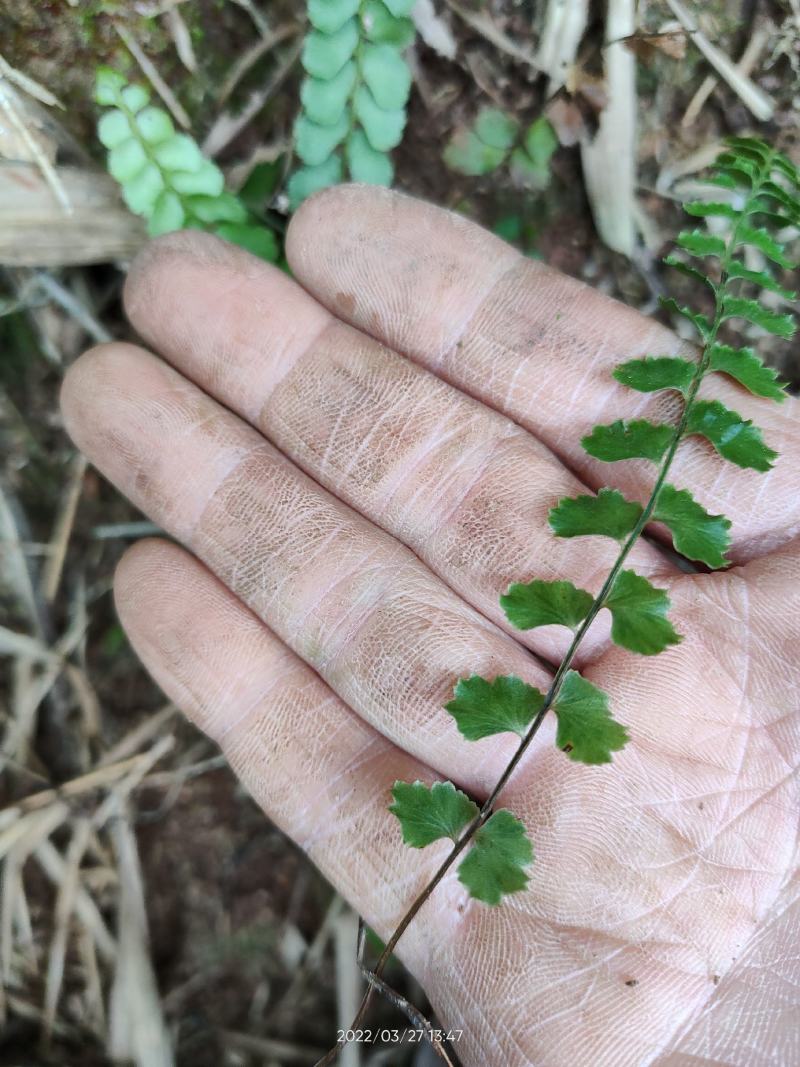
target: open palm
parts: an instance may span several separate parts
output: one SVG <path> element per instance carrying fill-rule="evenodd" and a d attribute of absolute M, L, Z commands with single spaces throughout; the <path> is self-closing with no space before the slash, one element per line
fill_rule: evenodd
<path fill-rule="evenodd" d="M 597 422 L 669 410 L 669 399 L 636 395 L 612 381 L 611 368 L 625 358 L 676 353 L 682 344 L 663 327 L 520 254 L 461 218 L 386 191 L 344 186 L 314 198 L 293 218 L 287 252 L 297 281 L 212 237 L 184 233 L 156 241 L 136 261 L 125 290 L 130 321 L 161 359 L 129 344 L 106 345 L 83 356 L 68 374 L 62 402 L 69 431 L 94 463 L 189 552 L 163 540 L 140 543 L 124 557 L 115 582 L 120 617 L 156 681 L 222 746 L 251 793 L 380 934 L 387 936 L 448 851 L 444 842 L 411 853 L 388 809 L 393 781 L 448 777 L 478 799 L 487 795 L 516 745 L 508 735 L 467 743 L 444 708 L 458 676 L 514 674 L 543 689 L 565 643 L 559 628 L 510 633 L 497 601 L 511 581 L 564 578 L 596 594 L 616 554 L 605 539 L 557 540 L 547 528 L 547 512 L 559 498 L 609 484 L 644 502 L 653 472 L 642 460 L 604 465 L 583 454 L 578 441 Z M 609 646 L 607 619 L 598 617 L 579 661 L 586 676 L 602 686 L 632 739 L 610 766 L 574 765 L 553 747 L 553 728 L 543 728 L 502 799 L 526 824 L 537 852 L 528 889 L 493 910 L 470 899 L 452 871 L 400 942 L 399 953 L 424 985 L 445 1024 L 465 1030 L 457 1049 L 466 1065 L 608 1066 L 797 1063 L 800 885 L 797 875 L 800 592 L 800 432 L 795 401 L 769 406 L 716 375 L 702 386 L 760 424 L 782 458 L 768 476 L 734 469 L 697 438 L 683 444 L 672 473 L 704 506 L 732 518 L 736 568 L 715 575 L 685 575 L 654 541 L 637 545 L 632 562 L 669 591 L 681 644 L 650 660 Z"/>

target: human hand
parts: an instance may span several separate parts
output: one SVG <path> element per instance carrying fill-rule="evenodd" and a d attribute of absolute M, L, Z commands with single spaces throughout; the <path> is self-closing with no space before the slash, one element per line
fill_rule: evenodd
<path fill-rule="evenodd" d="M 67 427 L 80 448 L 134 502 L 190 550 L 162 541 L 141 542 L 125 555 L 115 580 L 119 615 L 140 656 L 161 686 L 222 749 L 264 811 L 296 841 L 381 936 L 386 938 L 449 850 L 447 842 L 409 851 L 388 808 L 393 781 L 448 777 L 479 799 L 488 794 L 517 744 L 508 735 L 466 743 L 443 707 L 460 675 L 515 674 L 544 689 L 550 673 L 528 650 L 553 664 L 564 645 L 558 630 L 508 631 L 497 600 L 510 581 L 565 578 L 596 593 L 616 554 L 604 539 L 556 540 L 546 526 L 547 511 L 560 497 L 607 484 L 645 500 L 653 473 L 640 461 L 604 465 L 583 454 L 578 441 L 596 422 L 669 410 L 669 399 L 636 395 L 613 382 L 610 369 L 625 358 L 675 353 L 681 344 L 664 328 L 535 262 L 458 217 L 385 191 L 346 186 L 323 193 L 303 206 L 289 227 L 288 256 L 297 281 L 210 237 L 185 232 L 152 243 L 135 263 L 126 288 L 127 312 L 140 335 L 165 362 L 130 344 L 105 345 L 84 355 L 68 373 L 62 400 Z M 682 445 L 672 473 L 705 507 L 733 519 L 735 569 L 709 575 L 684 575 L 653 544 L 639 543 L 633 559 L 671 593 L 671 617 L 684 642 L 649 660 L 610 646 L 600 618 L 587 643 L 581 670 L 605 690 L 632 739 L 611 765 L 588 768 L 566 760 L 544 727 L 506 790 L 502 803 L 524 819 L 537 851 L 528 889 L 492 909 L 469 899 L 452 870 L 405 934 L 397 951 L 425 987 L 445 1025 L 465 1030 L 457 1049 L 466 1065 L 612 1067 L 790 1063 L 796 1054 L 800 967 L 796 946 L 800 910 L 797 856 L 800 594 L 800 424 L 795 400 L 769 406 L 716 375 L 702 387 L 760 424 L 781 457 L 768 475 L 738 470 L 694 437 Z"/>

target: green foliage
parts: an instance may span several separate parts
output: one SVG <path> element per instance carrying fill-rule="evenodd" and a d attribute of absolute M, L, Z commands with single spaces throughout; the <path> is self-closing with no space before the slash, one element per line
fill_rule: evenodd
<path fill-rule="evenodd" d="M 534 580 L 526 584 L 515 583 L 510 586 L 508 592 L 500 598 L 500 603 L 509 621 L 518 629 L 525 630 L 545 625 L 556 624 L 575 629 L 589 612 L 594 599 L 591 594 L 567 581 L 550 581 Z"/>
<path fill-rule="evenodd" d="M 558 722 L 556 745 L 568 754 L 570 759 L 592 765 L 611 762 L 613 752 L 622 749 L 628 740 L 627 730 L 612 718 L 609 708 L 608 695 L 573 670 L 568 670 L 553 706 Z"/>
<path fill-rule="evenodd" d="M 312 28 L 305 41 L 301 60 L 306 74 L 300 93 L 302 108 L 294 127 L 295 150 L 303 165 L 291 176 L 287 190 L 293 208 L 313 193 L 348 178 L 373 184 L 392 185 L 393 168 L 389 152 L 400 143 L 406 120 L 406 105 L 411 85 L 411 73 L 401 53 L 415 36 L 409 17 L 413 0 L 308 0 L 308 15 Z"/>
<path fill-rule="evenodd" d="M 621 570 L 610 593 L 603 603 L 612 615 L 612 641 L 629 650 L 645 655 L 655 655 L 681 640 L 667 617 L 670 601 L 666 592 L 653 586 L 646 578 L 629 570 Z"/>
<path fill-rule="evenodd" d="M 613 377 L 621 383 L 635 390 L 646 393 L 668 389 L 676 390 L 684 395 L 688 392 L 696 371 L 696 365 L 691 361 L 678 357 L 647 357 L 629 361 L 619 365 L 613 372 Z"/>
<path fill-rule="evenodd" d="M 506 809 L 501 809 L 489 817 L 475 834 L 468 852 L 458 869 L 458 876 L 474 898 L 489 904 L 498 904 L 504 895 L 524 888 L 528 880 L 524 868 L 533 861 L 533 850 L 522 823 Z M 419 781 L 412 783 L 396 781 L 392 791 L 394 802 L 388 809 L 399 819 L 404 842 L 414 848 L 422 848 L 442 838 L 449 838 L 455 842 L 479 814 L 478 806 L 449 782 L 438 782 L 429 787 Z"/>
<path fill-rule="evenodd" d="M 444 163 L 451 169 L 468 176 L 481 176 L 496 170 L 505 160 L 516 138 L 518 127 L 516 120 L 496 108 L 483 108 L 478 114 L 473 128 L 463 128 L 455 133 L 443 152 Z"/>
<path fill-rule="evenodd" d="M 400 821 L 403 839 L 406 844 L 416 848 L 422 848 L 441 838 L 449 838 L 455 841 L 463 830 L 477 815 L 479 810 L 476 804 L 449 782 L 438 782 L 429 787 L 420 781 L 409 783 L 396 781 L 392 791 L 394 802 L 389 809 Z"/>
<path fill-rule="evenodd" d="M 524 825 L 506 809 L 501 809 L 493 814 L 476 833 L 470 850 L 458 869 L 458 876 L 472 897 L 490 905 L 498 905 L 503 896 L 524 889 L 529 881 L 524 868 L 533 861 L 533 848 L 526 834 Z"/>
<path fill-rule="evenodd" d="M 585 451 L 591 456 L 603 461 L 610 462 L 633 458 L 643 458 L 656 462 L 662 458 L 674 435 L 674 428 L 666 424 L 654 424 L 646 420 L 618 420 L 608 426 L 596 426 L 591 433 L 583 438 L 581 443 Z"/>
<path fill-rule="evenodd" d="M 154 236 L 185 228 L 198 228 L 208 230 L 272 262 L 277 261 L 279 250 L 274 234 L 259 224 L 240 200 L 224 190 L 224 178 L 218 167 L 203 156 L 195 141 L 188 135 L 176 132 L 169 114 L 149 103 L 149 93 L 141 86 L 128 84 L 123 76 L 108 67 L 97 71 L 95 97 L 98 103 L 111 109 L 102 115 L 98 124 L 98 137 L 108 150 L 108 170 L 121 186 L 123 197 L 130 210 L 146 219 L 150 235 Z"/>
<path fill-rule="evenodd" d="M 696 400 L 690 409 L 686 433 L 700 435 L 706 438 L 722 456 L 741 467 L 762 471 L 768 471 L 778 454 L 764 443 L 760 430 L 750 420 L 746 420 L 717 400 Z"/>
<path fill-rule="evenodd" d="M 710 369 L 729 375 L 755 395 L 781 402 L 786 398 L 785 384 L 780 381 L 776 372 L 771 368 L 767 367 L 751 348 L 736 349 L 730 346 L 717 343 L 711 346 L 708 353 Z"/>
<path fill-rule="evenodd" d="M 509 160 L 512 176 L 519 184 L 541 190 L 549 183 L 551 158 L 559 144 L 552 126 L 542 115 L 520 134 L 519 123 L 514 117 L 499 109 L 485 107 L 478 112 L 473 126 L 459 129 L 451 138 L 444 151 L 443 160 L 449 168 L 467 176 L 481 176 L 491 173 Z"/>
<path fill-rule="evenodd" d="M 490 682 L 477 674 L 468 678 L 459 680 L 455 686 L 454 697 L 445 707 L 454 718 L 461 734 L 469 740 L 477 740 L 503 732 L 514 732 L 522 736 L 544 703 L 544 696 L 540 691 L 514 676 L 500 676 Z"/>
<path fill-rule="evenodd" d="M 721 258 L 725 255 L 726 243 L 720 238 L 709 235 L 702 231 L 697 230 L 689 232 L 685 230 L 679 234 L 677 240 L 677 245 L 695 256 L 702 258 L 710 256 Z"/>
<path fill-rule="evenodd" d="M 723 309 L 726 319 L 737 318 L 742 318 L 768 332 L 781 337 L 786 340 L 790 340 L 794 334 L 796 327 L 792 314 L 776 312 L 766 308 L 756 300 L 737 296 L 730 296 L 726 295 L 723 302 Z"/>
<path fill-rule="evenodd" d="M 549 512 L 549 523 L 555 535 L 567 538 L 589 535 L 602 535 L 621 541 L 631 533 L 642 514 L 643 509 L 639 503 L 628 501 L 618 490 L 603 487 L 596 496 L 583 495 L 576 498 L 564 498 Z"/>
<path fill-rule="evenodd" d="M 670 297 L 660 299 L 661 306 L 686 319 L 694 326 L 703 342 L 712 335 L 713 328 L 713 324 L 706 316 L 699 312 L 694 311 L 690 308 L 686 306 L 678 304 L 676 300 Z M 705 280 L 704 276 L 700 276 Z"/>
<path fill-rule="evenodd" d="M 661 488 L 655 502 L 653 518 L 666 524 L 670 529 L 676 550 L 690 559 L 702 562 L 713 568 L 722 568 L 729 565 L 723 554 L 730 546 L 729 531 L 732 523 L 724 515 L 711 515 L 698 503 L 687 490 L 679 490 L 666 482 Z"/>
<path fill-rule="evenodd" d="M 698 229 L 680 234 L 677 253 L 664 260 L 712 292 L 715 312 L 710 316 L 666 299 L 663 305 L 695 326 L 702 349 L 696 362 L 677 356 L 649 355 L 622 363 L 612 371 L 617 382 L 642 394 L 673 389 L 683 401 L 683 411 L 672 426 L 638 419 L 596 426 L 581 442 L 588 455 L 607 462 L 644 457 L 660 466 L 646 504 L 627 500 L 617 489 L 601 488 L 597 494 L 560 499 L 549 511 L 549 524 L 556 537 L 605 536 L 620 541 L 620 552 L 597 598 L 564 579 L 511 584 L 499 601 L 509 621 L 520 630 L 558 623 L 576 631 L 546 695 L 512 675 L 489 681 L 477 675 L 459 680 L 447 708 L 464 737 L 473 740 L 512 730 L 523 739 L 514 759 L 519 759 L 549 709 L 557 718 L 556 745 L 572 759 L 588 764 L 607 764 L 629 739 L 626 729 L 612 718 L 608 695 L 570 668 L 573 657 L 597 612 L 604 607 L 612 614 L 611 639 L 619 646 L 642 655 L 653 656 L 682 641 L 668 616 L 669 595 L 634 571 L 622 567 L 646 522 L 661 522 L 669 529 L 676 551 L 711 568 L 727 567 L 731 522 L 723 515 L 710 514 L 686 489 L 677 489 L 667 478 L 673 457 L 685 436 L 700 435 L 709 441 L 724 459 L 759 472 L 769 470 L 776 453 L 766 445 L 758 428 L 716 399 L 696 398 L 705 376 L 723 373 L 754 395 L 779 402 L 785 397 L 783 385 L 752 349 L 721 342 L 718 331 L 731 320 L 742 319 L 787 340 L 795 332 L 792 314 L 763 306 L 759 299 L 764 290 L 785 301 L 795 297 L 767 266 L 755 270 L 740 259 L 742 249 L 751 249 L 779 269 L 787 269 L 791 261 L 772 231 L 800 223 L 800 177 L 790 161 L 758 140 L 735 138 L 719 159 L 710 181 L 731 198 L 686 205 L 692 218 L 717 220 L 713 234 Z M 523 825 L 508 811 L 499 811 L 481 824 L 458 874 L 474 898 L 493 904 L 527 884 L 526 866 L 533 856 Z M 502 112 L 489 111 L 447 146 L 448 163 L 466 173 L 487 174 L 505 158 L 516 133 Z M 462 832 L 475 813 L 467 797 L 459 801 L 461 814 L 447 821 L 421 786 L 419 804 L 432 804 L 433 815 L 419 814 L 410 836 L 423 842 L 436 839 L 424 818 L 432 819 L 436 836 Z M 477 818 L 485 819 L 513 767 L 512 763 Z"/>
<path fill-rule="evenodd" d="M 534 189 L 544 189 L 549 182 L 551 173 L 551 159 L 557 148 L 559 143 L 552 125 L 545 117 L 541 116 L 530 125 L 525 133 L 522 144 L 512 152 L 510 163 L 512 177 L 521 185 Z"/>

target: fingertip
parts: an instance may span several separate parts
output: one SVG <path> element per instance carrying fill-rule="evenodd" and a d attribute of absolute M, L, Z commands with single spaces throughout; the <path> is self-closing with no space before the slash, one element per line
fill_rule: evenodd
<path fill-rule="evenodd" d="M 229 245 L 219 237 L 197 230 L 181 230 L 162 235 L 147 242 L 137 254 L 130 266 L 123 290 L 123 305 L 128 319 L 138 330 L 161 287 L 165 270 L 171 274 L 180 269 L 180 263 L 203 265 L 215 264 L 230 258 Z"/>
<path fill-rule="evenodd" d="M 113 577 L 113 588 L 115 603 L 118 609 L 130 600 L 130 594 L 142 585 L 153 571 L 159 569 L 168 569 L 170 564 L 180 565 L 180 557 L 185 556 L 185 552 L 173 543 L 161 537 L 154 536 L 140 539 L 126 549 L 116 566 Z"/>
<path fill-rule="evenodd" d="M 324 256 L 328 248 L 337 243 L 342 232 L 352 234 L 354 227 L 361 232 L 382 208 L 409 199 L 402 194 L 388 188 L 360 183 L 345 183 L 317 191 L 305 200 L 291 217 L 285 240 L 286 258 L 293 272 L 300 276 L 304 270 Z"/>
<path fill-rule="evenodd" d="M 62 419 L 68 435 L 81 450 L 85 450 L 87 438 L 87 429 L 90 424 L 92 410 L 96 408 L 99 392 L 103 389 L 115 367 L 122 361 L 128 361 L 131 351 L 138 351 L 135 346 L 122 342 L 113 341 L 94 346 L 85 352 L 69 366 L 62 381 L 59 400 Z"/>

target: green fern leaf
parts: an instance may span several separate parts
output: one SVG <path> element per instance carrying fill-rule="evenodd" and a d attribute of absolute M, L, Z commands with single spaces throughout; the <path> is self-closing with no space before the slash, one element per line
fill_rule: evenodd
<path fill-rule="evenodd" d="M 295 147 L 301 160 L 309 166 L 318 166 L 326 161 L 348 134 L 350 123 L 346 113 L 342 113 L 338 122 L 330 126 L 321 126 L 311 121 L 305 114 L 301 113 L 296 120 L 294 128 Z"/>
<path fill-rule="evenodd" d="M 218 236 L 245 249 L 255 255 L 270 262 L 276 262 L 279 256 L 279 247 L 274 233 L 263 226 L 249 223 L 222 222 L 214 231 Z"/>
<path fill-rule="evenodd" d="M 716 296 L 717 290 L 717 285 L 706 275 L 696 268 L 673 255 L 668 255 L 663 258 L 664 264 L 676 270 L 686 276 L 701 284 L 707 286 Z"/>
<path fill-rule="evenodd" d="M 401 50 L 407 48 L 414 39 L 414 25 L 407 17 L 395 17 L 384 3 L 379 0 L 366 0 L 361 9 L 361 19 L 366 38 L 371 42 L 390 44 Z"/>
<path fill-rule="evenodd" d="M 95 101 L 102 106 L 113 107 L 117 106 L 120 100 L 121 93 L 127 83 L 126 78 L 118 72 L 107 66 L 102 66 L 97 69 L 95 77 Z"/>
<path fill-rule="evenodd" d="M 194 172 L 174 171 L 170 177 L 172 187 L 178 193 L 186 197 L 199 196 L 197 195 L 216 197 L 221 196 L 224 189 L 224 178 L 218 167 L 208 160 L 204 160 Z"/>
<path fill-rule="evenodd" d="M 791 269 L 795 266 L 785 255 L 783 246 L 772 237 L 768 230 L 761 227 L 751 227 L 740 223 L 737 229 L 737 246 L 748 245 L 757 249 L 764 255 L 782 268 Z"/>
<path fill-rule="evenodd" d="M 492 172 L 504 162 L 506 155 L 505 151 L 486 145 L 472 130 L 466 129 L 456 132 L 444 150 L 443 157 L 445 164 L 451 169 L 468 176 L 481 176 Z"/>
<path fill-rule="evenodd" d="M 565 676 L 553 706 L 558 722 L 556 745 L 568 754 L 570 759 L 592 765 L 604 764 L 612 761 L 612 752 L 621 750 L 628 741 L 628 731 L 611 717 L 607 694 L 595 686 L 574 670 L 568 670 Z"/>
<path fill-rule="evenodd" d="M 309 13 L 313 29 L 307 36 L 302 56 L 306 77 L 301 88 L 302 111 L 295 124 L 295 147 L 304 165 L 288 183 L 290 205 L 293 209 L 309 194 L 343 179 L 345 172 L 353 180 L 390 186 L 394 169 L 387 153 L 401 141 L 406 119 L 405 108 L 411 85 L 411 73 L 400 52 L 413 39 L 414 27 L 408 16 L 411 0 L 313 0 Z"/>
<path fill-rule="evenodd" d="M 694 256 L 703 257 L 713 256 L 719 258 L 725 257 L 726 245 L 723 240 L 699 230 L 693 231 L 682 231 L 678 236 L 676 242 L 679 246 Z"/>
<path fill-rule="evenodd" d="M 348 166 L 352 180 L 376 185 L 391 186 L 394 174 L 392 161 L 386 153 L 379 152 L 372 147 L 362 129 L 357 129 L 349 137 L 346 146 L 346 154 Z"/>
<path fill-rule="evenodd" d="M 470 850 L 458 868 L 458 876 L 473 898 L 490 905 L 498 905 L 505 895 L 524 889 L 529 881 L 524 868 L 533 862 L 533 849 L 522 822 L 505 809 L 501 809 L 492 815 L 476 833 Z"/>
<path fill-rule="evenodd" d="M 114 109 L 105 113 L 99 120 L 97 131 L 99 140 L 108 149 L 113 149 L 131 138 L 131 128 L 128 116 L 118 110 Z"/>
<path fill-rule="evenodd" d="M 499 733 L 514 732 L 522 736 L 544 703 L 544 696 L 540 691 L 514 676 L 500 676 L 490 682 L 477 674 L 465 679 L 459 679 L 454 690 L 454 699 L 444 706 L 455 719 L 459 731 L 467 740 L 478 740 Z"/>
<path fill-rule="evenodd" d="M 607 536 L 619 541 L 623 540 L 631 533 L 642 514 L 642 506 L 626 499 L 619 491 L 603 487 L 596 496 L 583 495 L 576 498 L 564 498 L 549 512 L 548 521 L 556 536 L 568 538 L 589 535 Z"/>
<path fill-rule="evenodd" d="M 777 373 L 771 368 L 765 365 L 751 348 L 736 349 L 722 344 L 716 344 L 710 347 L 708 354 L 710 369 L 729 375 L 755 395 L 782 402 L 786 397 L 785 384 L 779 380 Z"/>
<path fill-rule="evenodd" d="M 509 150 L 515 141 L 518 131 L 518 121 L 511 116 L 496 108 L 482 108 L 476 118 L 474 128 L 475 133 L 482 142 L 490 147 L 505 151 Z"/>
<path fill-rule="evenodd" d="M 321 126 L 334 126 L 340 122 L 355 84 L 357 75 L 356 63 L 348 61 L 336 75 L 328 81 L 308 76 L 301 86 L 301 101 L 305 114 L 310 121 Z"/>
<path fill-rule="evenodd" d="M 308 34 L 305 41 L 302 54 L 302 64 L 307 73 L 314 77 L 328 81 L 336 76 L 351 58 L 358 43 L 359 35 L 356 19 L 351 19 L 342 25 L 336 33 L 326 34 L 315 30 Z"/>
<path fill-rule="evenodd" d="M 647 357 L 629 361 L 617 366 L 613 372 L 613 377 L 618 381 L 635 390 L 646 393 L 668 389 L 673 389 L 685 395 L 689 388 L 697 370 L 697 365 L 689 360 L 678 357 Z"/>
<path fill-rule="evenodd" d="M 392 15 L 396 18 L 409 18 L 417 0 L 384 0 L 384 4 Z"/>
<path fill-rule="evenodd" d="M 364 85 L 357 89 L 354 96 L 354 111 L 372 147 L 377 151 L 386 152 L 400 144 L 406 119 L 404 108 L 391 111 L 385 110 L 379 107 L 369 89 Z"/>
<path fill-rule="evenodd" d="M 396 49 L 390 46 L 377 44 L 364 46 L 361 58 L 361 71 L 366 85 L 371 92 L 377 105 L 381 108 L 391 111 L 404 108 L 409 95 L 411 84 L 411 73 L 408 66 Z"/>
<path fill-rule="evenodd" d="M 725 144 L 733 148 L 737 149 L 760 162 L 768 162 L 773 154 L 772 150 L 763 142 L 756 138 L 732 135 L 725 138 Z"/>
<path fill-rule="evenodd" d="M 175 136 L 175 130 L 170 116 L 163 109 L 152 107 L 146 107 L 137 114 L 135 120 L 135 125 L 143 140 L 148 144 L 155 146 L 168 141 Z"/>
<path fill-rule="evenodd" d="M 703 435 L 723 457 L 739 466 L 760 471 L 769 471 L 777 454 L 764 443 L 761 432 L 750 420 L 746 420 L 717 400 L 710 401 L 698 400 L 691 406 L 685 433 Z"/>
<path fill-rule="evenodd" d="M 156 236 L 189 226 L 206 228 L 251 250 L 260 249 L 264 258 L 275 260 L 279 254 L 275 236 L 250 219 L 243 204 L 224 190 L 224 175 L 213 162 L 205 158 L 194 140 L 186 134 L 176 133 L 171 119 L 165 111 L 150 104 L 149 92 L 140 86 L 127 84 L 123 76 L 106 67 L 97 72 L 95 95 L 98 102 L 111 108 L 98 121 L 98 137 L 108 149 L 108 170 L 122 186 L 122 194 L 130 210 L 146 219 L 149 235 Z M 241 228 L 219 229 L 220 223 Z M 256 236 L 255 229 L 260 229 L 264 232 Z"/>
<path fill-rule="evenodd" d="M 552 581 L 534 580 L 527 584 L 513 583 L 506 594 L 500 597 L 500 603 L 511 625 L 522 630 L 553 624 L 562 625 L 574 629 L 581 623 L 588 613 L 593 603 L 592 595 L 567 581 Z"/>
<path fill-rule="evenodd" d="M 795 166 L 787 157 L 780 153 L 774 153 L 774 166 L 800 193 L 800 174 Z"/>
<path fill-rule="evenodd" d="M 330 35 L 337 33 L 347 23 L 357 15 L 361 0 L 308 0 L 307 7 L 308 18 L 313 27 L 323 34 Z"/>
<path fill-rule="evenodd" d="M 176 193 L 169 190 L 164 190 L 153 205 L 153 209 L 148 222 L 148 234 L 153 237 L 172 232 L 183 228 L 186 218 L 186 214 L 181 200 Z"/>
<path fill-rule="evenodd" d="M 222 193 L 219 197 L 198 196 L 186 198 L 185 203 L 191 215 L 203 223 L 210 224 L 223 222 L 238 223 L 244 223 L 248 221 L 248 213 L 243 204 L 236 197 L 229 193 Z"/>
<path fill-rule="evenodd" d="M 800 217 L 800 200 L 793 197 L 782 187 L 773 181 L 767 180 L 762 185 L 759 192 L 761 197 L 767 197 L 775 201 L 784 209 L 786 214 L 796 226 Z"/>
<path fill-rule="evenodd" d="M 706 316 L 678 303 L 674 298 L 668 297 L 659 299 L 661 306 L 665 309 L 685 318 L 695 326 L 702 339 L 706 339 L 712 333 L 712 323 Z"/>
<path fill-rule="evenodd" d="M 454 841 L 479 813 L 478 806 L 450 782 L 437 782 L 429 787 L 420 781 L 409 783 L 397 780 L 392 790 L 394 802 L 388 810 L 399 819 L 404 842 L 412 847 L 422 848 L 442 838 L 449 838 Z"/>
<path fill-rule="evenodd" d="M 203 156 L 198 145 L 186 134 L 177 134 L 174 138 L 155 147 L 152 154 L 158 165 L 168 172 L 180 172 L 193 173 L 203 166 L 206 161 Z"/>
<path fill-rule="evenodd" d="M 160 195 L 165 190 L 165 183 L 162 173 L 155 164 L 148 163 L 142 170 L 124 183 L 122 191 L 124 200 L 131 211 L 136 214 L 149 217 L 153 212 Z M 174 179 L 172 184 L 181 192 Z"/>
<path fill-rule="evenodd" d="M 615 643 L 632 651 L 646 655 L 655 655 L 681 640 L 667 617 L 670 601 L 665 591 L 652 586 L 648 580 L 632 571 L 623 569 L 619 574 L 604 605 L 610 610 L 612 617 L 612 639 Z"/>
<path fill-rule="evenodd" d="M 725 296 L 723 302 L 723 310 L 725 318 L 742 318 L 763 329 L 787 340 L 791 339 L 795 331 L 796 326 L 793 316 L 787 313 L 780 313 L 765 308 L 756 301 L 751 299 L 729 296 Z"/>
<path fill-rule="evenodd" d="M 747 158 L 740 152 L 736 154 L 730 153 L 724 153 L 717 158 L 715 165 L 718 174 L 729 175 L 742 184 L 752 186 L 754 182 L 758 180 L 760 169 L 759 162 Z"/>
<path fill-rule="evenodd" d="M 332 155 L 328 160 L 316 167 L 303 167 L 294 172 L 289 180 L 287 188 L 290 204 L 293 210 L 304 200 L 312 194 L 337 183 L 341 181 L 343 171 L 341 158 L 337 155 Z"/>
<path fill-rule="evenodd" d="M 652 517 L 669 527 L 676 550 L 689 559 L 702 562 L 714 569 L 728 567 L 729 561 L 723 556 L 730 546 L 730 520 L 722 515 L 712 515 L 699 504 L 687 490 L 679 490 L 669 483 L 662 485 Z"/>
<path fill-rule="evenodd" d="M 688 214 L 694 217 L 723 217 L 736 220 L 742 213 L 729 203 L 705 201 L 696 201 L 683 204 L 683 210 Z"/>
<path fill-rule="evenodd" d="M 656 462 L 662 458 L 674 435 L 674 428 L 665 424 L 654 424 L 646 420 L 636 420 L 628 421 L 618 420 L 609 425 L 596 426 L 589 435 L 582 438 L 581 444 L 587 453 L 597 459 L 608 462 L 634 458 L 645 458 Z"/>
<path fill-rule="evenodd" d="M 797 297 L 796 293 L 781 286 L 767 270 L 750 270 L 737 260 L 733 260 L 728 266 L 729 277 L 743 280 L 752 283 L 762 290 L 767 290 L 775 293 L 788 301 L 794 301 Z"/>
<path fill-rule="evenodd" d="M 737 191 L 740 185 L 739 181 L 734 177 L 726 173 L 716 173 L 708 176 L 704 180 L 705 184 L 731 191 Z"/>

